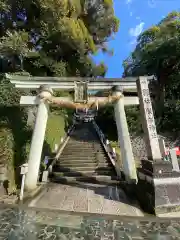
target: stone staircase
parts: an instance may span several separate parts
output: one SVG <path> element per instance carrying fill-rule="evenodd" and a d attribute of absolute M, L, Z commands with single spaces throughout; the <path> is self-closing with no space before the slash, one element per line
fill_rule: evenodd
<path fill-rule="evenodd" d="M 71 134 L 68 142 L 59 158 L 53 167 L 52 176 L 51 180 L 54 182 L 66 183 L 71 182 L 81 182 L 101 184 L 106 184 L 111 185 L 119 183 L 118 178 L 115 171 L 113 166 L 105 152 L 103 147 L 99 140 L 98 136 L 94 128 L 92 123 L 88 122 L 90 123 L 85 123 L 77 124 L 74 130 Z"/>

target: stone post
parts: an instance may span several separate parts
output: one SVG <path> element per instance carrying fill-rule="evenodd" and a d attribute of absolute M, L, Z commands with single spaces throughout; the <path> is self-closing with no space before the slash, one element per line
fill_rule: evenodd
<path fill-rule="evenodd" d="M 161 139 L 160 137 L 159 141 L 159 145 L 162 157 L 163 156 L 164 157 L 166 153 L 166 150 L 165 143 L 164 139 Z"/>
<path fill-rule="evenodd" d="M 44 140 L 46 128 L 48 117 L 48 104 L 46 103 L 42 100 L 41 99 L 38 108 L 35 123 L 35 124 L 32 137 L 30 150 L 28 162 L 28 172 L 26 176 L 25 185 L 25 189 L 27 190 L 31 190 L 35 188 L 36 188 L 37 182 L 38 180 L 40 163 Z M 41 96 L 45 96 L 52 95 L 52 90 L 47 86 L 42 86 L 40 89 L 40 94 Z"/>
<path fill-rule="evenodd" d="M 171 149 L 170 152 L 170 157 L 172 164 L 174 172 L 175 171 L 179 172 L 180 170 L 178 161 L 176 153 L 176 150 L 175 149 Z"/>
<path fill-rule="evenodd" d="M 173 211 L 178 211 L 180 204 L 180 176 L 177 172 L 173 172 L 172 165 L 169 161 L 163 161 L 160 149 L 155 123 L 152 107 L 148 85 L 147 78 L 145 77 L 140 77 L 137 81 L 137 89 L 138 91 L 140 108 L 142 120 L 142 125 L 144 132 L 147 151 L 147 155 L 148 159 L 144 160 L 142 158 L 141 162 L 142 168 L 138 170 L 138 174 L 137 195 L 142 208 L 150 213 L 154 213 L 157 215 L 161 213 Z"/>
<path fill-rule="evenodd" d="M 144 136 L 146 144 L 147 155 L 149 160 L 157 160 L 155 161 L 161 160 L 162 156 L 161 155 L 160 147 L 159 146 L 159 142 L 156 129 L 153 111 L 151 102 L 148 84 L 146 77 L 140 77 L 137 82 L 137 86 L 139 98 L 140 108 L 142 120 L 142 125 L 145 136 Z"/>
<path fill-rule="evenodd" d="M 127 181 L 131 181 L 133 180 L 137 181 L 137 177 L 136 170 L 135 162 L 132 149 L 130 137 L 127 122 L 126 115 L 124 107 L 124 97 L 122 93 L 122 89 L 119 87 L 117 86 L 113 88 L 114 95 L 121 95 L 121 97 L 114 105 L 114 111 L 117 129 L 118 135 L 118 139 L 120 147 L 121 154 L 123 165 L 123 170 L 125 177 Z"/>

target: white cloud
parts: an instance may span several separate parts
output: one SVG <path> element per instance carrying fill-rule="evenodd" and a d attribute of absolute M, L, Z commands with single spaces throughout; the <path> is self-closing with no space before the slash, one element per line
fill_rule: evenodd
<path fill-rule="evenodd" d="M 126 0 L 126 4 L 131 4 L 133 0 Z"/>
<path fill-rule="evenodd" d="M 125 2 L 129 11 L 130 16 L 134 15 L 133 14 L 131 10 L 131 5 L 133 0 L 126 0 Z"/>
<path fill-rule="evenodd" d="M 143 22 L 139 23 L 141 24 L 136 25 L 136 27 L 134 28 L 130 28 L 129 33 L 132 37 L 138 37 L 141 33 L 143 29 L 145 23 Z"/>
<path fill-rule="evenodd" d="M 137 40 L 135 39 L 133 39 L 130 43 L 130 45 L 136 45 L 137 44 Z"/>

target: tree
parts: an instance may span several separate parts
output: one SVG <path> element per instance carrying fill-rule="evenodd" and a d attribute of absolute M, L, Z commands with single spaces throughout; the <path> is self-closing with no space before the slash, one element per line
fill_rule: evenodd
<path fill-rule="evenodd" d="M 119 21 L 114 15 L 113 4 L 112 0 L 35 0 L 0 0 L 1 19 L 0 24 L 0 52 L 4 59 L 12 62 L 12 71 L 16 71 L 17 65 L 20 65 L 20 67 L 34 75 L 42 75 L 74 76 L 78 73 L 82 76 L 101 76 L 105 74 L 106 68 L 103 63 L 97 66 L 90 57 L 100 49 L 107 52 L 106 43 L 109 39 L 118 29 Z"/>
<path fill-rule="evenodd" d="M 160 117 L 163 113 L 165 101 L 169 94 L 173 92 L 173 87 L 170 85 L 176 86 L 176 91 L 180 86 L 177 80 L 177 74 L 179 77 L 180 63 L 180 12 L 175 11 L 170 13 L 156 25 L 153 26 L 143 32 L 138 38 L 137 45 L 135 49 L 131 54 L 124 62 L 124 76 L 152 75 L 156 75 L 156 81 L 154 82 L 156 93 L 156 100 L 159 104 L 158 113 Z M 172 79 L 175 77 L 173 81 Z"/>
<path fill-rule="evenodd" d="M 113 4 L 113 0 L 15 0 L 0 0 L 0 106 L 0 150 L 0 163 L 5 162 L 11 174 L 10 185 L 14 185 L 14 179 L 15 175 L 14 170 L 24 162 L 27 156 L 27 150 L 31 135 L 31 129 L 27 128 L 26 124 L 27 112 L 19 107 L 19 100 L 23 92 L 16 89 L 2 77 L 1 73 L 9 72 L 21 74 L 28 73 L 32 75 L 49 76 L 103 76 L 106 71 L 106 66 L 102 63 L 97 65 L 93 62 L 92 55 L 101 49 L 105 52 L 110 51 L 105 44 L 109 39 L 118 29 L 119 22 L 114 15 Z M 69 110 L 67 116 L 71 116 Z"/>

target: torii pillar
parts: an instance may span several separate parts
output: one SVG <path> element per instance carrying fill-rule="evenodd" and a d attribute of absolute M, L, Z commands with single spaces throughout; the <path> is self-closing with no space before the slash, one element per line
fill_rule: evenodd
<path fill-rule="evenodd" d="M 46 128 L 48 117 L 48 111 L 49 111 L 48 107 L 48 103 L 44 102 L 44 101 L 39 99 L 39 103 L 38 107 L 37 112 L 34 129 L 33 131 L 31 143 L 29 156 L 28 163 L 28 172 L 26 176 L 25 183 L 25 189 L 27 190 L 31 190 L 35 189 L 38 181 L 39 171 L 43 146 L 45 136 Z M 40 96 L 51 96 L 53 92 L 52 91 L 48 86 L 43 86 L 41 87 L 40 88 Z"/>
<path fill-rule="evenodd" d="M 118 86 L 116 86 L 112 89 L 114 94 L 114 95 L 121 96 L 121 97 L 114 105 L 114 109 L 116 124 L 117 127 L 118 139 L 120 147 L 121 154 L 123 165 L 123 172 L 127 181 L 130 182 L 134 181 L 137 182 L 137 178 L 135 162 L 132 149 L 129 131 L 128 128 L 125 110 L 124 107 L 124 97 L 122 93 L 122 88 Z"/>

